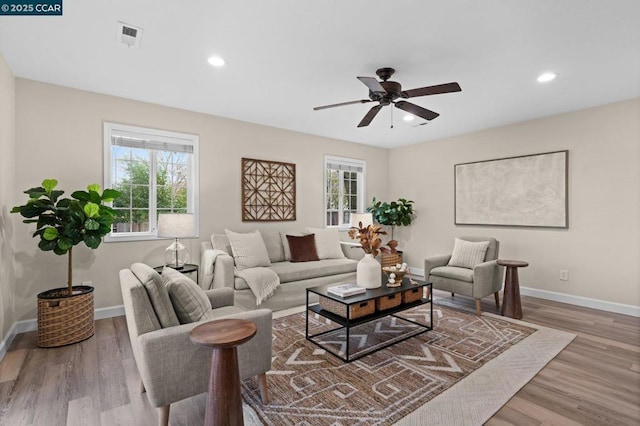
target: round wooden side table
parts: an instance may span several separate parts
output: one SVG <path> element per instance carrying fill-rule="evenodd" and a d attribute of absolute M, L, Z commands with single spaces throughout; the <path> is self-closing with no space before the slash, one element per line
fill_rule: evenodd
<path fill-rule="evenodd" d="M 189 335 L 190 340 L 196 345 L 212 348 L 212 359 L 210 373 L 209 388 L 207 398 L 205 420 L 205 426 L 240 426 L 244 425 L 237 355 L 237 346 L 250 340 L 257 333 L 257 326 L 251 321 L 239 319 L 221 319 L 202 324 L 192 329 Z"/>
<path fill-rule="evenodd" d="M 515 319 L 522 319 L 523 316 L 522 311 L 520 296 L 518 272 L 517 268 L 522 267 L 526 267 L 529 265 L 527 262 L 514 260 L 504 260 L 498 259 L 497 264 L 506 267 L 505 281 L 503 295 L 503 303 L 501 311 L 501 316 L 508 316 Z"/>

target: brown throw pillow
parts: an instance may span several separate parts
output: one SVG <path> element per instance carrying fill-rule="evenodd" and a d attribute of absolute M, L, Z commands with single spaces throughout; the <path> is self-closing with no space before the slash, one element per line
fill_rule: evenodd
<path fill-rule="evenodd" d="M 285 235 L 288 241 L 291 254 L 290 262 L 297 262 L 318 261 L 319 259 L 317 252 L 315 241 L 315 234 L 308 234 L 310 235 L 299 236 Z"/>

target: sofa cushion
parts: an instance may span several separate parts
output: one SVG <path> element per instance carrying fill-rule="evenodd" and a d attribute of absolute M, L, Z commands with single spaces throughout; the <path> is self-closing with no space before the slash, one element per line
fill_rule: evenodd
<path fill-rule="evenodd" d="M 471 269 L 478 264 L 482 263 L 485 259 L 485 255 L 489 246 L 489 241 L 473 242 L 462 240 L 456 237 L 455 240 L 452 256 L 447 266 L 466 268 Z"/>
<path fill-rule="evenodd" d="M 316 261 L 320 260 L 317 253 L 315 238 L 314 234 L 308 234 L 310 235 L 300 236 L 287 235 L 287 238 L 289 245 L 291 257 L 290 262 L 301 262 Z"/>
<path fill-rule="evenodd" d="M 211 238 L 212 248 L 216 250 L 221 250 L 233 257 L 233 254 L 229 240 L 226 234 L 212 234 Z"/>
<path fill-rule="evenodd" d="M 473 269 L 445 266 L 433 268 L 430 272 L 430 275 L 451 279 L 473 283 Z"/>
<path fill-rule="evenodd" d="M 248 268 L 263 266 L 262 267 L 270 266 L 271 264 L 265 244 L 261 234 L 258 230 L 248 233 L 238 233 L 225 229 L 225 233 L 229 239 L 236 267 L 240 270 Z"/>
<path fill-rule="evenodd" d="M 340 235 L 338 229 L 310 228 L 306 228 L 307 231 L 314 234 L 317 252 L 319 259 L 330 259 L 334 258 L 341 259 L 346 257 L 342 250 L 340 242 Z"/>
<path fill-rule="evenodd" d="M 168 267 L 164 267 L 162 274 L 162 280 L 166 287 L 173 307 L 180 323 L 184 324 L 198 321 L 202 319 L 208 311 L 212 309 L 211 303 L 205 292 L 192 280 L 178 271 Z"/>
<path fill-rule="evenodd" d="M 279 231 L 269 230 L 262 230 L 261 233 L 262 237 L 268 253 L 269 258 L 271 262 L 280 262 L 285 260 L 283 244 Z"/>
<path fill-rule="evenodd" d="M 275 263 L 271 265 L 270 269 L 277 273 L 280 279 L 281 284 L 297 281 L 309 279 L 355 272 L 357 268 L 357 261 L 350 259 L 327 259 L 314 262 L 292 263 L 287 261 Z M 250 288 L 243 279 L 235 276 L 234 287 L 237 290 L 242 290 Z"/>
<path fill-rule="evenodd" d="M 131 271 L 144 286 L 146 290 L 153 308 L 162 328 L 172 327 L 180 324 L 172 305 L 168 292 L 159 273 L 146 264 L 140 263 L 135 263 L 131 265 Z"/>
<path fill-rule="evenodd" d="M 339 274 L 355 272 L 357 267 L 357 261 L 349 259 L 326 259 L 315 262 L 302 263 L 280 262 L 272 265 L 271 269 L 279 275 L 282 284 L 283 283 Z"/>
<path fill-rule="evenodd" d="M 300 236 L 306 235 L 304 234 L 306 233 L 296 232 L 290 232 L 286 233 L 284 232 L 280 232 L 281 241 L 283 246 L 284 258 L 285 261 L 290 261 L 291 257 L 290 249 L 289 244 L 287 239 L 287 235 Z"/>

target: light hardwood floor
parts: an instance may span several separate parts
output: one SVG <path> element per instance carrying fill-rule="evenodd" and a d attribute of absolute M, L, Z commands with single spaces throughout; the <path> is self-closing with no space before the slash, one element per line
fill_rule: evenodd
<path fill-rule="evenodd" d="M 640 319 L 523 296 L 523 320 L 577 334 L 577 338 L 511 399 L 487 424 L 491 426 L 508 425 L 640 425 Z M 149 406 L 145 395 L 139 392 L 139 377 L 133 360 L 124 316 L 96 321 L 96 335 L 82 343 L 62 348 L 42 349 L 36 347 L 35 332 L 18 335 L 0 365 L 0 425 L 156 425 L 156 410 Z M 205 394 L 171 405 L 171 425 L 197 425 L 203 423 Z M 444 297 L 459 307 L 475 310 L 473 299 L 436 292 L 436 296 Z M 483 311 L 497 313 L 493 299 L 488 297 L 483 300 Z"/>

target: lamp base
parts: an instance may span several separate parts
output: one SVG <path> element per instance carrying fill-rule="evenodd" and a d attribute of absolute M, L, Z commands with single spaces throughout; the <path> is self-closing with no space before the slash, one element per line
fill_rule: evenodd
<path fill-rule="evenodd" d="M 183 269 L 185 265 L 189 260 L 189 252 L 187 248 L 183 245 L 176 239 L 173 243 L 166 248 L 165 253 L 165 265 L 174 269 L 178 270 Z"/>

